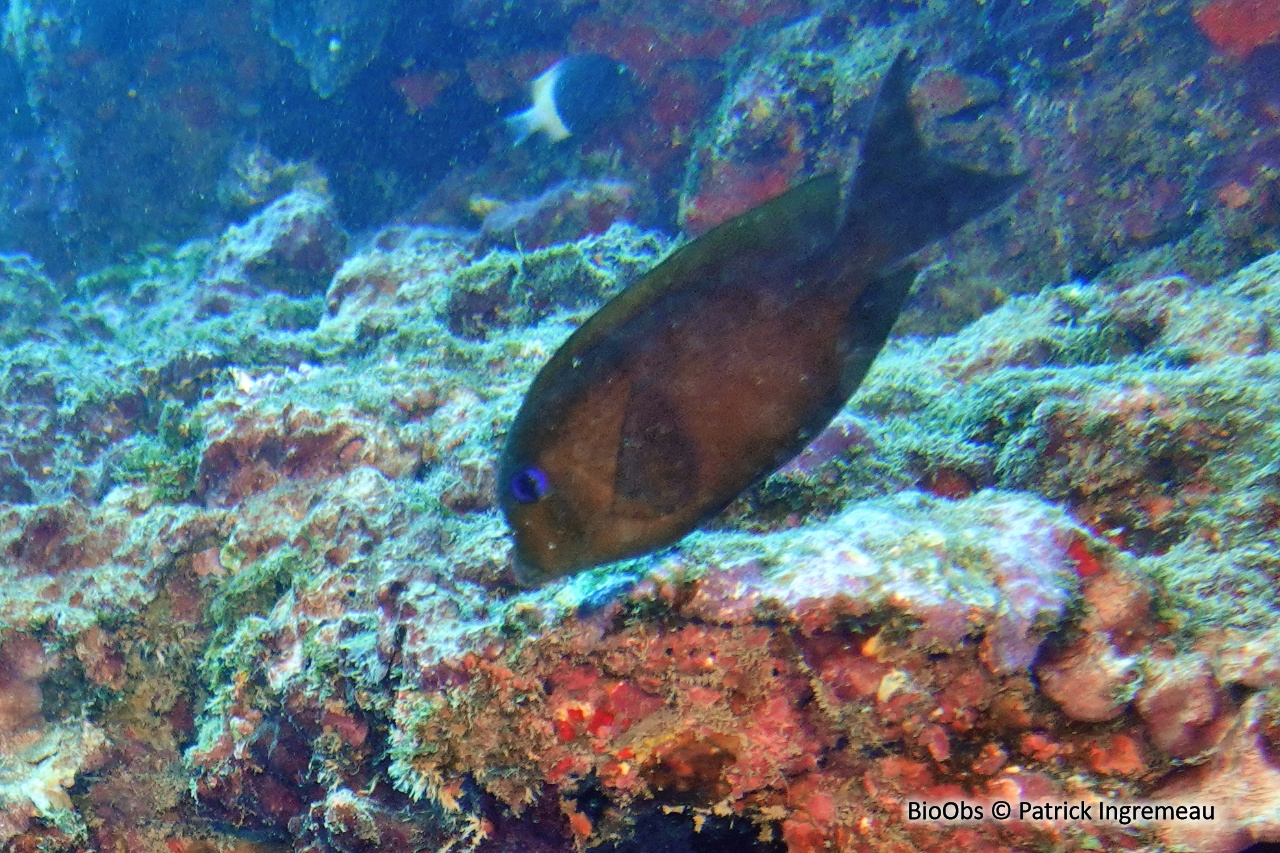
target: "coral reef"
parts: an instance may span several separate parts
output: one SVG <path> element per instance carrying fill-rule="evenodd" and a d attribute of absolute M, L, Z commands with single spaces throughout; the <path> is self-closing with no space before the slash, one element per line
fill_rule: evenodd
<path fill-rule="evenodd" d="M 1179 13 L 1145 0 L 811 5 L 797 2 L 460 3 L 416 12 L 407 4 L 145 3 L 121 18 L 107 2 L 10 3 L 5 28 L 10 165 L 0 168 L 0 239 L 25 248 L 0 257 L 0 850 L 15 853 L 450 850 L 855 850 L 1181 849 L 1233 853 L 1280 839 L 1280 632 L 1277 615 L 1280 415 L 1280 212 L 1276 50 L 1260 5 L 1216 0 Z M 672 550 L 528 591 L 515 586 L 493 478 L 504 431 L 536 369 L 587 314 L 677 245 L 654 221 L 701 230 L 809 175 L 843 167 L 884 60 L 909 43 L 922 54 L 914 99 L 928 140 L 962 163 L 1032 169 L 1014 206 L 924 254 L 917 302 L 849 407 L 801 454 Z M 629 125 L 561 148 L 460 148 L 463 91 L 484 120 L 564 50 L 601 50 L 632 65 L 650 97 Z M 906 802 L 1151 803 L 1216 809 L 1214 821 L 912 820 Z M 387 144 L 380 166 L 350 155 L 357 140 L 387 141 L 386 127 L 412 128 L 423 149 Z M 379 188 L 354 195 L 335 169 Z M 426 179 L 455 171 L 412 209 Z M 516 46 L 497 37 L 514 25 L 528 29 Z M 410 212 L 387 226 L 389 199 Z"/>
<path fill-rule="evenodd" d="M 242 227 L 233 227 L 224 234 L 204 273 L 210 289 L 217 293 L 260 295 L 265 291 L 276 290 L 296 297 L 323 292 L 345 253 L 347 238 L 335 216 L 330 198 L 305 190 L 296 190 L 279 198 L 253 217 Z M 217 297 L 206 299 L 206 310 L 216 311 L 220 308 L 211 304 Z"/>
<path fill-rule="evenodd" d="M 494 244 L 517 249 L 539 248 L 553 244 L 571 242 L 592 233 L 603 233 L 616 221 L 636 221 L 643 218 L 636 205 L 634 188 L 617 180 L 571 181 L 552 187 L 536 198 L 508 203 L 477 198 L 473 203 L 477 209 L 485 211 L 481 229 L 483 236 Z"/>
<path fill-rule="evenodd" d="M 159 851 L 175 836 L 230 844 L 228 832 L 284 841 L 315 853 L 388 847 L 564 850 L 596 844 L 627 850 L 637 832 L 678 839 L 698 828 L 751 849 L 1018 849 L 1047 843 L 1078 850 L 1160 844 L 1236 852 L 1257 840 L 1275 840 L 1272 681 L 1280 670 L 1269 543 L 1280 497 L 1261 460 L 1273 457 L 1277 370 L 1267 329 L 1280 320 L 1280 254 L 1209 287 L 1183 278 L 1063 286 L 1013 300 L 953 337 L 894 341 L 847 411 L 793 463 L 747 493 L 710 527 L 656 558 L 584 574 L 535 591 L 514 589 L 491 477 L 500 437 L 527 381 L 576 316 L 669 250 L 665 239 L 627 226 L 518 253 L 426 226 L 390 228 L 345 260 L 307 324 L 270 319 L 317 306 L 318 296 L 264 289 L 211 314 L 200 303 L 226 251 L 201 243 L 134 273 L 88 279 L 59 314 L 93 349 L 52 334 L 5 353 L 7 393 L 42 415 L 14 421 L 13 465 L 26 491 L 0 511 L 6 730 L 0 749 L 13 842 L 76 850 L 123 844 Z M 907 820 L 905 800 L 1005 800 L 1167 801 L 1222 809 L 1213 825 L 1013 820 L 947 824 Z M 96 357 L 114 365 L 94 391 L 72 382 Z M 34 370 L 74 354 L 70 373 Z M 1252 794 L 1225 802 L 1219 791 L 1237 783 Z"/>
<path fill-rule="evenodd" d="M 627 182 L 635 194 L 619 215 L 639 209 L 661 222 L 700 231 L 805 176 L 838 166 L 853 144 L 877 66 L 899 45 L 912 45 L 930 68 L 917 100 L 933 111 L 932 129 L 968 163 L 1005 159 L 1016 138 L 1025 141 L 1041 192 L 1023 198 L 1016 217 L 953 240 L 950 260 L 930 278 L 931 310 L 913 314 L 917 330 L 951 331 L 1014 294 L 1136 260 L 1144 276 L 1184 269 L 1215 278 L 1277 247 L 1274 182 L 1271 155 L 1250 153 L 1266 145 L 1275 115 L 1238 100 L 1241 74 L 1265 80 L 1275 47 L 1268 5 L 1254 0 L 1203 2 L 1181 16 L 1150 0 L 953 3 L 843 3 L 818 10 L 809 2 L 578 2 L 414 4 L 259 0 L 126 10 L 111 2 L 12 3 L 4 22 L 5 74 L 15 123 L 0 177 L 0 248 L 31 253 L 59 280 L 126 257 L 157 240 L 178 243 L 212 226 L 218 229 L 280 195 L 272 183 L 312 180 L 282 173 L 310 168 L 328 175 L 346 226 L 376 228 L 422 199 L 448 171 L 473 184 L 466 198 L 532 198 L 565 181 Z M 533 76 L 566 52 L 603 52 L 631 66 L 646 93 L 633 121 L 555 150 L 513 153 L 496 144 L 483 156 L 477 142 Z"/>
<path fill-rule="evenodd" d="M 12 346 L 32 336 L 43 323 L 50 319 L 61 299 L 60 291 L 44 274 L 40 264 L 27 255 L 0 255 L 0 344 Z"/>
<path fill-rule="evenodd" d="M 876 747 L 904 739 L 941 763 L 949 758 L 948 731 L 971 732 L 995 693 L 1027 685 L 1027 667 L 1045 629 L 1059 621 L 1075 579 L 1064 556 L 1074 528 L 1033 502 L 989 492 L 958 507 L 917 498 L 878 507 L 857 507 L 810 532 L 738 538 L 724 547 L 757 554 L 693 581 L 665 580 L 645 585 L 590 615 L 551 625 L 512 648 L 510 642 L 450 666 L 448 680 L 408 635 L 400 651 L 423 687 L 400 697 L 392 713 L 404 735 L 392 744 L 392 775 L 416 793 L 447 800 L 449 781 L 465 775 L 517 813 L 535 802 L 547 781 L 559 786 L 571 833 L 600 840 L 625 831 L 626 816 L 652 802 L 703 815 L 734 813 L 773 825 L 792 849 L 810 849 L 795 838 L 838 840 L 871 821 L 882 827 L 897 826 L 897 809 L 878 802 L 852 781 L 881 767 Z M 591 799 L 604 796 L 613 807 L 604 814 L 575 821 Z M 973 520 L 990 519 L 989 539 L 975 539 Z M 691 545 L 692 560 L 722 550 Z M 1013 559 L 1015 548 L 1039 556 L 1034 562 Z M 952 717 L 929 713 L 939 701 Z"/>
<path fill-rule="evenodd" d="M 838 167 L 856 143 L 857 120 L 887 58 L 906 44 L 920 51 L 925 66 L 913 92 L 925 135 L 951 158 L 984 169 L 1030 168 L 1028 190 L 996 220 L 977 224 L 949 240 L 920 286 L 925 296 L 903 321 L 905 330 L 926 333 L 954 330 L 1015 294 L 1110 269 L 1139 278 L 1184 271 L 1214 279 L 1277 247 L 1271 178 L 1270 118 L 1258 123 L 1236 108 L 1237 80 L 1223 76 L 1206 53 L 1186 49 L 1187 29 L 1152 4 L 993 3 L 977 18 L 966 17 L 963 4 L 939 4 L 889 26 L 867 26 L 838 7 L 796 21 L 774 33 L 734 71 L 724 95 L 706 119 L 693 144 L 680 197 L 680 223 L 696 234 L 807 177 Z M 1060 31 L 1075 53 L 1054 57 L 1050 33 Z M 976 33 L 968 49 L 950 43 L 959 32 Z"/>

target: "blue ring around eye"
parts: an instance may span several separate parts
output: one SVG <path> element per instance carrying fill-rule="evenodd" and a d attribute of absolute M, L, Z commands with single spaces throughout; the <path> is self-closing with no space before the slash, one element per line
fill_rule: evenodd
<path fill-rule="evenodd" d="M 509 484 L 512 496 L 520 503 L 529 504 L 535 503 L 545 496 L 549 489 L 549 484 L 545 474 L 537 468 L 531 467 L 521 470 L 512 476 Z"/>

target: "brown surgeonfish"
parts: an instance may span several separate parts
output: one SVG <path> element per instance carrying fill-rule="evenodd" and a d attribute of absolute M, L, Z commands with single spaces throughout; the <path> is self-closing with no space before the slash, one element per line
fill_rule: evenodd
<path fill-rule="evenodd" d="M 571 335 L 535 378 L 509 433 L 499 469 L 499 501 L 514 533 L 516 575 L 527 584 L 641 554 L 672 544 L 796 454 L 827 425 L 856 389 L 884 344 L 909 292 L 917 270 L 906 257 L 1004 200 L 1021 177 L 975 172 L 937 159 L 925 151 L 907 99 L 913 73 L 901 54 L 884 77 L 856 171 L 847 183 L 837 174 L 822 175 L 748 211 L 680 248 L 608 303 Z"/>

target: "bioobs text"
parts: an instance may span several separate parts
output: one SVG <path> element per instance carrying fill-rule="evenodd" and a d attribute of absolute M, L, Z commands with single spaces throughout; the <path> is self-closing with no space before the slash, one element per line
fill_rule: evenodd
<path fill-rule="evenodd" d="M 982 821 L 986 816 L 983 805 L 959 801 L 948 801 L 941 803 L 932 803 L 913 801 L 907 801 L 906 806 L 906 817 L 908 821 Z"/>

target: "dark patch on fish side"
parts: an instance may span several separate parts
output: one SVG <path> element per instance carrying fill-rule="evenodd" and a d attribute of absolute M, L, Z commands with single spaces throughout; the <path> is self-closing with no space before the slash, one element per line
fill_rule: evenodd
<path fill-rule="evenodd" d="M 684 431 L 675 407 L 651 377 L 633 390 L 628 401 L 622 427 L 622 440 L 619 447 L 615 488 L 620 497 L 648 504 L 659 515 L 670 514 L 694 496 L 694 480 L 697 475 L 697 447 Z"/>

